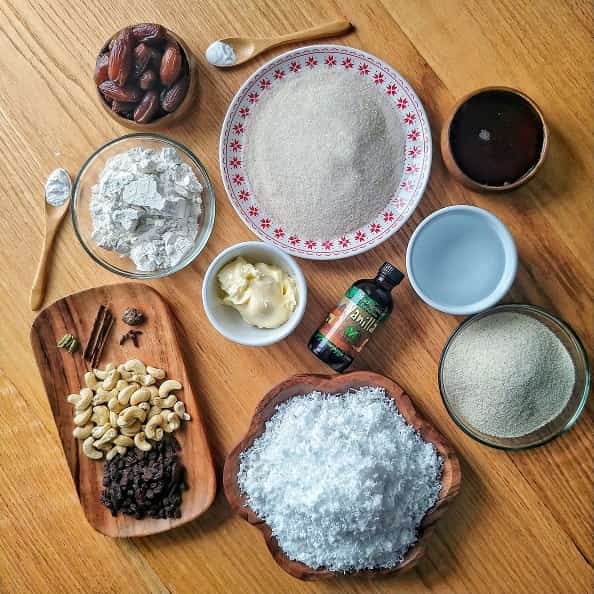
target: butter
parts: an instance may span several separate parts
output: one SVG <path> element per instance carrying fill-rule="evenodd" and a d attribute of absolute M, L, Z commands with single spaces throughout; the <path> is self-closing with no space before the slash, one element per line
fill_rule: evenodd
<path fill-rule="evenodd" d="M 221 268 L 217 276 L 222 295 L 222 303 L 230 306 L 238 311 L 246 323 L 261 328 L 277 328 L 286 322 L 294 311 L 297 304 L 297 292 L 295 279 L 289 275 L 278 266 L 261 263 L 252 264 L 240 256 Z"/>

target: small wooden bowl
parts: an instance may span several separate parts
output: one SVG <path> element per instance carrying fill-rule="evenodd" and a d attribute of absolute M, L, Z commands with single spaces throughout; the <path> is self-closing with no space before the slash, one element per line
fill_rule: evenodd
<path fill-rule="evenodd" d="M 145 124 L 141 124 L 126 118 L 113 111 L 96 86 L 96 95 L 100 105 L 108 115 L 125 127 L 138 131 L 152 131 L 161 130 L 179 122 L 182 118 L 186 116 L 196 98 L 196 91 L 198 87 L 198 75 L 197 60 L 185 42 L 173 32 L 167 29 L 167 35 L 178 43 L 185 57 L 188 66 L 189 86 L 185 97 L 177 110 Z M 120 32 L 118 31 L 106 41 L 99 53 L 107 52 L 110 41 Z"/>
<path fill-rule="evenodd" d="M 443 161 L 450 174 L 458 181 L 470 189 L 485 192 L 504 192 L 512 190 L 524 184 L 534 176 L 543 164 L 548 150 L 549 138 L 549 132 L 542 112 L 536 103 L 527 95 L 516 89 L 503 86 L 488 86 L 476 90 L 468 94 L 456 102 L 445 124 L 442 129 L 440 143 Z M 478 182 L 463 172 L 458 165 L 454 157 L 450 141 L 450 131 L 452 122 L 459 109 L 471 98 L 482 93 L 490 91 L 504 91 L 517 95 L 526 101 L 539 117 L 543 130 L 543 139 L 540 156 L 536 164 L 522 176 L 509 184 L 495 186 Z"/>
<path fill-rule="evenodd" d="M 399 411 L 408 423 L 416 429 L 425 441 L 433 443 L 437 451 L 443 459 L 442 488 L 436 505 L 426 514 L 419 529 L 418 539 L 399 565 L 388 569 L 368 570 L 353 572 L 346 575 L 374 577 L 401 573 L 412 568 L 425 554 L 427 540 L 436 521 L 440 518 L 451 501 L 459 492 L 461 477 L 460 465 L 455 451 L 442 435 L 430 424 L 417 413 L 410 399 L 398 384 L 381 375 L 364 371 L 358 371 L 340 375 L 330 376 L 311 374 L 297 375 L 279 384 L 267 393 L 257 406 L 247 433 L 226 458 L 223 477 L 225 495 L 234 511 L 245 520 L 260 530 L 274 559 L 281 568 L 291 575 L 303 580 L 318 580 L 342 576 L 346 574 L 323 569 L 313 569 L 300 562 L 289 559 L 281 549 L 269 526 L 249 508 L 237 482 L 237 477 L 240 465 L 240 454 L 251 447 L 253 443 L 265 430 L 265 424 L 274 414 L 278 405 L 298 395 L 306 394 L 316 390 L 328 393 L 343 393 L 348 390 L 368 386 L 380 386 L 394 400 Z"/>

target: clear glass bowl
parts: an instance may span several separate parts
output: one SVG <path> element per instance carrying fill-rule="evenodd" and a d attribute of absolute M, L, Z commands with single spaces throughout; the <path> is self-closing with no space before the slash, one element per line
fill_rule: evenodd
<path fill-rule="evenodd" d="M 579 417 L 587 401 L 590 383 L 590 371 L 586 352 L 580 340 L 566 323 L 549 313 L 535 306 L 519 304 L 497 306 L 468 318 L 455 330 L 448 340 L 442 354 L 439 366 L 438 376 L 440 391 L 445 407 L 456 424 L 471 437 L 484 444 L 495 448 L 511 450 L 521 450 L 541 445 L 554 439 L 572 427 Z M 456 411 L 455 404 L 448 396 L 443 377 L 444 364 L 450 348 L 457 336 L 471 325 L 484 318 L 500 312 L 507 312 L 530 316 L 539 321 L 552 331 L 567 349 L 575 368 L 575 382 L 572 394 L 565 407 L 558 416 L 539 429 L 521 437 L 502 438 L 486 434 L 474 427 Z"/>
<path fill-rule="evenodd" d="M 215 201 L 212 183 L 203 165 L 191 151 L 179 143 L 164 136 L 152 133 L 134 133 L 117 138 L 103 145 L 93 152 L 81 168 L 74 182 L 71 208 L 73 225 L 77 236 L 84 250 L 98 263 L 111 272 L 130 278 L 141 279 L 149 279 L 165 277 L 179 271 L 192 262 L 206 245 L 214 225 L 215 213 Z M 193 170 L 203 188 L 202 197 L 202 213 L 200 217 L 198 233 L 193 247 L 175 267 L 148 272 L 137 271 L 133 262 L 128 258 L 124 258 L 116 252 L 101 248 L 92 239 L 93 226 L 90 211 L 91 189 L 98 181 L 101 173 L 108 159 L 113 156 L 139 146 L 157 149 L 168 147 L 176 148 L 184 160 Z"/>

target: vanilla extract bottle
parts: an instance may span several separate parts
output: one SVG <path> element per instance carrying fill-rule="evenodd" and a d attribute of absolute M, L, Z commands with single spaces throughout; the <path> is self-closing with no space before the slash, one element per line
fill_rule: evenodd
<path fill-rule="evenodd" d="M 335 371 L 342 372 L 350 366 L 358 353 L 362 350 L 378 328 L 389 316 L 393 308 L 391 290 L 403 280 L 404 276 L 393 264 L 386 262 L 380 268 L 375 278 L 358 280 L 349 288 L 337 306 L 328 316 L 325 321 L 316 331 L 311 338 L 308 345 L 311 352 Z"/>

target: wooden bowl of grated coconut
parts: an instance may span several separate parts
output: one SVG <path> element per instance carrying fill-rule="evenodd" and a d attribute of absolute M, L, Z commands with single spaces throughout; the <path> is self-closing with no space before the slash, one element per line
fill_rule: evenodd
<path fill-rule="evenodd" d="M 226 498 L 235 512 L 260 530 L 275 561 L 289 574 L 303 580 L 316 580 L 347 575 L 375 577 L 403 572 L 413 567 L 425 554 L 427 540 L 434 525 L 460 490 L 461 470 L 456 453 L 444 437 L 426 420 L 420 416 L 400 386 L 388 378 L 372 372 L 358 371 L 336 376 L 296 375 L 272 388 L 258 404 L 247 433 L 226 458 L 223 479 Z"/>

